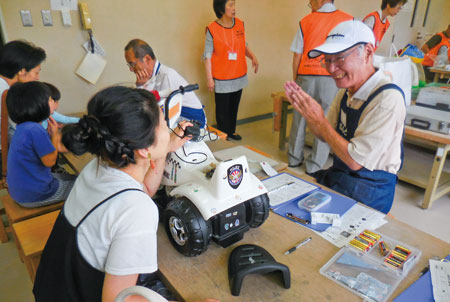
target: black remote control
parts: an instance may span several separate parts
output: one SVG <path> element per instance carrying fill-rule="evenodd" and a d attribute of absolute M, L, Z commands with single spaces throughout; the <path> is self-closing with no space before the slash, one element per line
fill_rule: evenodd
<path fill-rule="evenodd" d="M 200 129 L 201 127 L 199 122 L 198 121 L 192 120 L 193 121 L 189 121 L 194 125 L 192 126 L 187 126 L 184 131 L 184 137 L 191 136 L 192 136 L 191 141 L 198 142 L 200 139 Z"/>

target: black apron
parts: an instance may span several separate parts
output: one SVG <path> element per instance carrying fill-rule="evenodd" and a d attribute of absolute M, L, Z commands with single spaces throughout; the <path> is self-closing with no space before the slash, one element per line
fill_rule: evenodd
<path fill-rule="evenodd" d="M 64 214 L 64 207 L 57 219 L 44 249 L 36 275 L 33 291 L 37 302 L 101 302 L 102 298 L 102 291 L 105 273 L 91 266 L 83 257 L 78 249 L 77 234 L 77 229 L 86 218 L 96 209 L 104 203 L 114 197 L 126 191 L 140 191 L 144 193 L 141 189 L 128 188 L 115 193 L 102 201 L 89 211 L 80 221 L 75 227 L 70 224 Z"/>
<path fill-rule="evenodd" d="M 317 179 L 317 182 L 384 213 L 388 213 L 392 206 L 397 180 L 397 175 L 383 170 L 375 170 L 371 171 L 363 167 L 359 171 L 352 170 L 342 161 L 335 155 L 333 157 L 333 165 L 329 169 L 316 172 L 313 176 Z M 358 110 L 347 107 L 347 91 L 342 97 L 336 131 L 344 138 L 349 141 L 353 138 L 363 111 L 376 95 L 387 89 L 395 89 L 400 91 L 404 99 L 404 93 L 396 84 L 386 84 L 377 89 Z M 341 120 L 341 112 L 346 113 L 346 124 L 344 125 Z M 403 163 L 403 146 L 401 146 L 401 158 Z"/>

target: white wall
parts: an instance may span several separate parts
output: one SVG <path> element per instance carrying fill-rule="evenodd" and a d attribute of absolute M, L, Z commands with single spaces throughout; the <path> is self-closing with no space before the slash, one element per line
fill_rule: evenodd
<path fill-rule="evenodd" d="M 40 10 L 50 8 L 50 0 L 1 0 L 0 7 L 3 13 L 6 34 L 9 40 L 26 39 L 46 49 L 48 57 L 43 65 L 41 79 L 53 83 L 61 89 L 63 98 L 60 107 L 61 113 L 84 111 L 87 101 L 95 92 L 104 87 L 121 82 L 134 82 L 134 75 L 129 72 L 123 57 L 123 48 L 129 40 L 138 37 L 147 41 L 154 49 L 157 56 L 163 63 L 176 69 L 191 83 L 198 82 L 202 89 L 197 93 L 205 105 L 209 121 L 214 122 L 214 106 L 213 95 L 205 89 L 204 67 L 200 57 L 203 51 L 205 28 L 215 17 L 210 0 L 85 0 L 88 4 L 93 22 L 94 35 L 106 51 L 108 63 L 105 70 L 96 85 L 89 84 L 74 74 L 85 53 L 81 46 L 87 39 L 87 33 L 81 29 L 78 12 L 71 12 L 73 26 L 68 28 L 62 26 L 60 12 L 52 11 L 54 27 L 43 27 Z M 245 21 L 247 39 L 250 47 L 258 57 L 260 64 L 260 71 L 256 76 L 249 71 L 250 86 L 244 92 L 239 113 L 240 118 L 264 114 L 272 111 L 271 93 L 282 89 L 283 82 L 291 78 L 292 54 L 289 49 L 293 37 L 298 27 L 299 19 L 309 13 L 308 0 L 237 0 L 237 16 Z M 416 37 L 418 31 L 435 32 L 445 28 L 450 18 L 450 0 L 432 0 L 427 26 L 422 29 L 422 20 L 416 19 L 416 28 L 409 28 L 411 11 L 406 10 L 397 16 L 379 49 L 380 54 L 387 53 L 393 32 L 396 32 L 395 45 L 400 48 Z M 368 13 L 379 8 L 381 0 L 335 0 L 337 7 L 352 14 L 356 17 L 363 17 Z M 34 27 L 22 27 L 19 9 L 31 9 Z M 425 0 L 419 0 L 421 5 L 419 15 L 423 14 Z"/>

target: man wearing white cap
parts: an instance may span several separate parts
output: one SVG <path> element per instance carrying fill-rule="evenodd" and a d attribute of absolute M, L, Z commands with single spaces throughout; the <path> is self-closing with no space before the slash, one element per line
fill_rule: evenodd
<path fill-rule="evenodd" d="M 385 78 L 383 72 L 374 68 L 373 61 L 375 39 L 371 30 L 360 21 L 345 21 L 334 28 L 329 34 L 325 43 L 310 51 L 308 55 L 312 58 L 324 55 L 322 62 L 340 89 L 334 100 L 326 118 L 320 105 L 294 82 L 290 81 L 285 84 L 285 91 L 294 108 L 304 117 L 313 134 L 329 144 L 334 154 L 333 166 L 326 170 L 320 170 L 312 175 L 322 184 L 384 213 L 388 213 L 392 206 L 397 180 L 396 174 L 400 170 L 402 162 L 402 140 L 406 110 L 402 90 Z"/>

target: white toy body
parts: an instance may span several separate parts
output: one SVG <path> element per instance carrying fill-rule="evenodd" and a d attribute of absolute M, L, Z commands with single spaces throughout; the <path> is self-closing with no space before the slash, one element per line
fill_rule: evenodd
<path fill-rule="evenodd" d="M 167 159 L 162 182 L 163 185 L 172 186 L 177 186 L 169 194 L 173 197 L 185 196 L 193 202 L 206 221 L 213 216 L 254 197 L 267 193 L 266 189 L 258 178 L 251 173 L 245 155 L 236 159 L 220 162 L 216 160 L 204 141 L 190 143 L 189 141 L 185 146 L 170 154 Z M 215 168 L 214 174 L 210 178 L 205 175 Z"/>
<path fill-rule="evenodd" d="M 181 253 L 187 256 L 196 256 L 205 251 L 212 239 L 220 245 L 226 247 L 242 239 L 245 232 L 252 228 L 259 227 L 267 219 L 269 212 L 269 200 L 266 189 L 260 180 L 251 173 L 245 155 L 231 160 L 218 162 L 204 141 L 193 138 L 177 151 L 171 153 L 167 156 L 161 184 L 165 186 L 168 196 L 163 196 L 155 200 L 162 211 L 162 220 L 170 240 L 174 247 Z M 171 129 L 176 126 L 182 108 L 182 98 L 180 94 L 198 89 L 198 85 L 190 85 L 171 92 L 166 98 L 167 92 L 159 93 L 162 98 L 159 104 L 164 113 L 167 124 Z M 193 122 L 194 127 L 185 130 L 185 134 L 198 135 L 200 125 Z M 208 135 L 199 135 L 203 138 Z"/>

